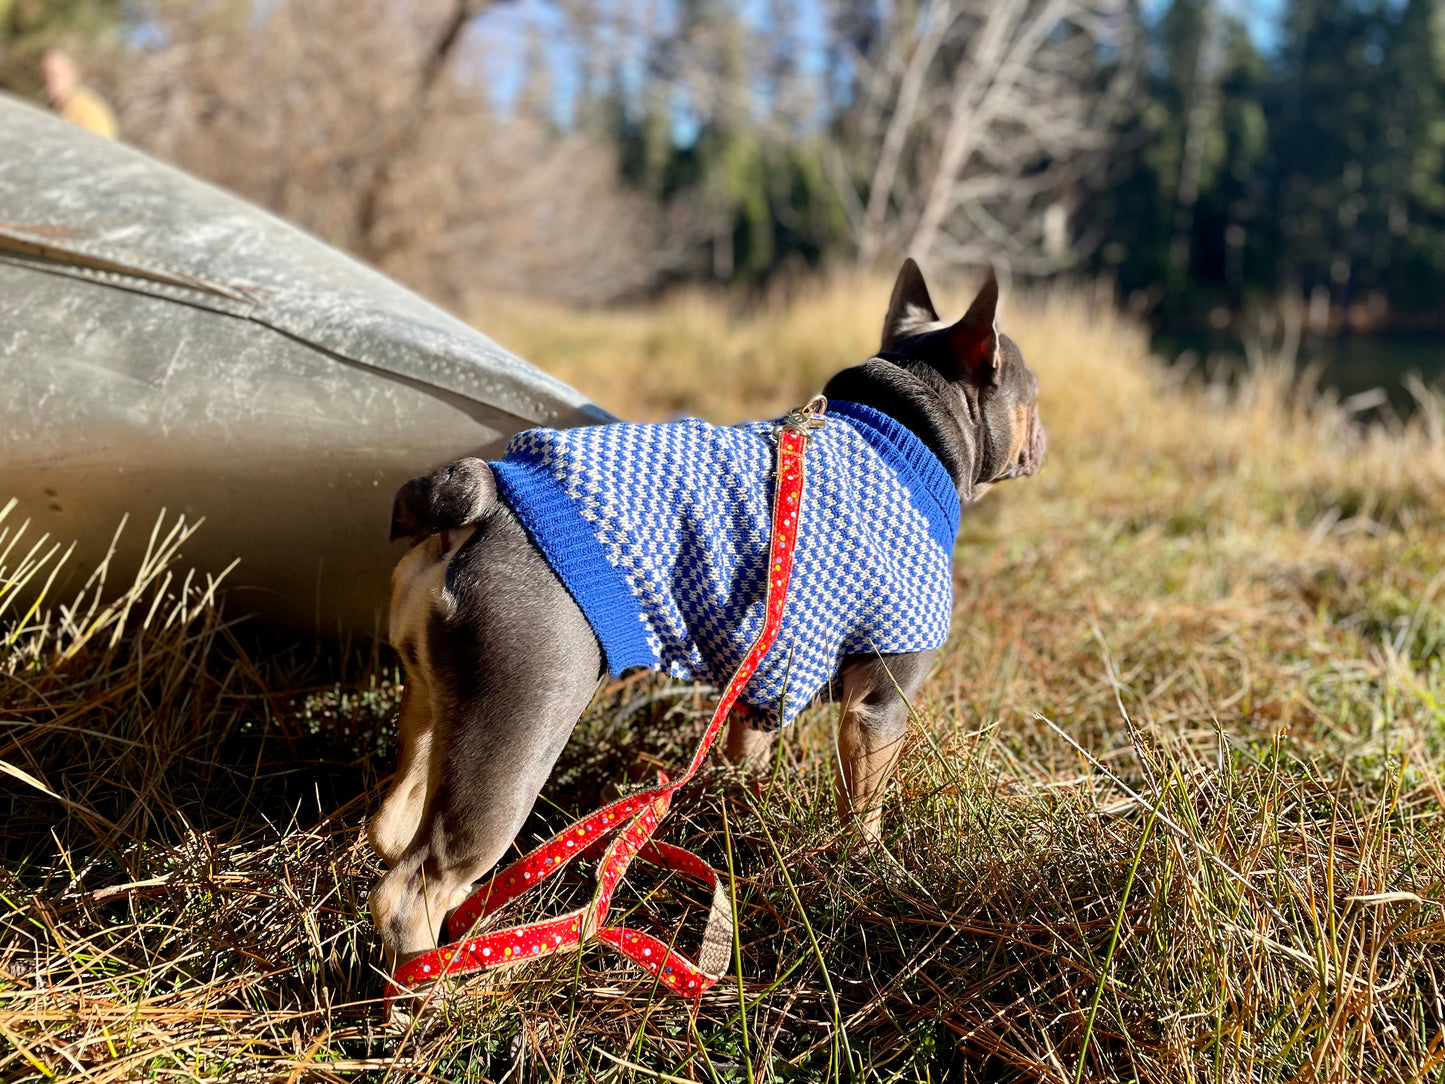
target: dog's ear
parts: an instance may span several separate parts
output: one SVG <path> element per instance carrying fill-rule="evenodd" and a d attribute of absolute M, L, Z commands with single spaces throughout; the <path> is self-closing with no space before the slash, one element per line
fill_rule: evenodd
<path fill-rule="evenodd" d="M 883 329 L 881 351 L 890 351 L 903 339 L 916 332 L 925 324 L 939 320 L 920 269 L 912 258 L 907 258 L 901 268 L 894 287 Z"/>
<path fill-rule="evenodd" d="M 999 291 L 996 275 L 991 267 L 988 278 L 964 316 L 947 331 L 955 371 L 945 374 L 952 380 L 962 380 L 977 386 L 987 385 L 994 381 L 1000 365 L 999 338 L 996 326 L 996 313 Z"/>

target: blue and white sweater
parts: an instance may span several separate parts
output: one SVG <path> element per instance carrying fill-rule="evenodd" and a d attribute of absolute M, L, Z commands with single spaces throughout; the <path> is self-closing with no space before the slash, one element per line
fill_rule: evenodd
<path fill-rule="evenodd" d="M 776 422 L 720 427 L 690 419 L 668 424 L 611 424 L 564 430 L 532 429 L 513 436 L 502 459 L 491 464 L 502 497 L 530 533 L 591 623 L 613 676 L 638 665 L 721 686 L 731 675 L 762 628 L 775 468 Z M 875 409 L 839 401 L 828 406 L 826 427 L 812 434 L 805 459 L 806 481 L 794 567 L 780 635 L 740 698 L 771 728 L 786 724 L 815 697 L 846 655 L 908 652 L 941 647 L 948 634 L 952 609 L 951 558 L 961 513 L 956 489 L 938 458 L 908 429 Z"/>

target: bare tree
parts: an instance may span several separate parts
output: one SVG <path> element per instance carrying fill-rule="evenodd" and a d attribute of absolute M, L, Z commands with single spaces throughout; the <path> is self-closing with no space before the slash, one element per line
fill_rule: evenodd
<path fill-rule="evenodd" d="M 991 260 L 1026 271 L 1056 270 L 1079 256 L 1066 234 L 1078 180 L 1105 147 L 1110 124 L 1125 95 L 1131 66 L 1117 63 L 1125 8 L 1120 0 L 887 0 L 848 10 L 840 23 L 859 98 L 843 122 L 843 150 L 834 163 L 834 176 L 850 214 L 859 263 L 866 267 L 904 252 L 939 264 L 974 265 Z M 877 24 L 859 31 L 875 11 Z"/>
<path fill-rule="evenodd" d="M 411 123 L 391 126 L 387 133 L 387 143 L 373 159 L 370 181 L 362 189 L 358 203 L 357 241 L 360 252 L 371 259 L 384 258 L 384 251 L 379 250 L 374 236 L 381 209 L 392 189 L 400 162 L 409 156 L 428 127 L 426 123 L 433 113 L 433 93 L 458 52 L 466 25 L 485 7 L 490 6 L 490 0 L 451 0 L 450 9 L 442 13 L 439 26 L 421 51 L 412 76 L 410 94 L 401 111 L 411 118 Z"/>
<path fill-rule="evenodd" d="M 153 153 L 238 192 L 448 304 L 461 305 L 474 290 L 528 291 L 570 301 L 601 302 L 645 290 L 657 277 L 657 218 L 645 199 L 619 185 L 614 149 L 603 138 L 584 131 L 559 132 L 546 116 L 520 110 L 504 114 L 493 107 L 485 85 L 485 57 L 467 51 L 467 28 L 489 0 L 279 0 L 223 21 L 213 6 L 162 8 L 159 46 L 116 54 L 107 78 L 129 139 Z"/>

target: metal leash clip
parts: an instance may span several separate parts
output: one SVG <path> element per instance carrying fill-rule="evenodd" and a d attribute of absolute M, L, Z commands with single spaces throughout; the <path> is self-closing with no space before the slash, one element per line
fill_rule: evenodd
<path fill-rule="evenodd" d="M 827 408 L 827 399 L 820 394 L 815 396 L 805 404 L 789 411 L 782 420 L 782 428 L 795 430 L 806 438 L 810 432 L 823 429 L 826 425 L 824 414 Z"/>

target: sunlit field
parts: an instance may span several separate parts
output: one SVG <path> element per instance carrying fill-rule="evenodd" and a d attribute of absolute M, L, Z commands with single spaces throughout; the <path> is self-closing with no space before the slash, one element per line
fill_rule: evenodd
<path fill-rule="evenodd" d="M 380 871 L 361 830 L 392 766 L 397 674 L 389 654 L 335 658 L 258 643 L 207 597 L 203 574 L 181 592 L 185 546 L 109 607 L 0 612 L 0 715 L 5 860 L 0 885 L 0 1075 L 5 1080 L 680 1080 L 1415 1081 L 1437 1078 L 1445 1058 L 1445 775 L 1445 430 L 1442 400 L 1420 387 L 1411 419 L 1362 422 L 1263 343 L 1251 370 L 1210 379 L 1148 357 L 1146 331 L 1118 315 L 1107 293 L 1008 293 L 1001 321 L 1039 377 L 1050 454 L 1040 476 L 1002 485 L 966 515 L 957 550 L 954 632 L 916 707 L 909 747 L 889 793 L 881 847 L 865 848 L 837 825 L 831 799 L 834 714 L 818 705 L 785 734 L 770 772 L 750 778 L 716 763 L 676 800 L 663 834 L 732 873 L 741 948 L 732 973 L 691 1012 L 636 969 L 598 947 L 455 985 L 424 1029 L 389 1031 L 381 1017 L 381 958 L 364 900 Z M 834 280 L 746 306 L 690 292 L 637 311 L 570 311 L 499 298 L 471 314 L 490 335 L 623 417 L 654 420 L 691 412 L 722 422 L 779 414 L 876 348 L 889 282 Z M 684 760 L 710 711 L 707 691 L 642 675 L 603 686 L 564 754 L 521 843 Z M 637 867 L 613 914 L 694 951 L 708 910 L 705 891 Z M 0 520 L 0 607 L 52 569 L 12 513 Z M 960 314 L 970 289 L 934 289 L 946 316 Z M 586 889 L 580 874 L 543 904 L 560 908 Z"/>

